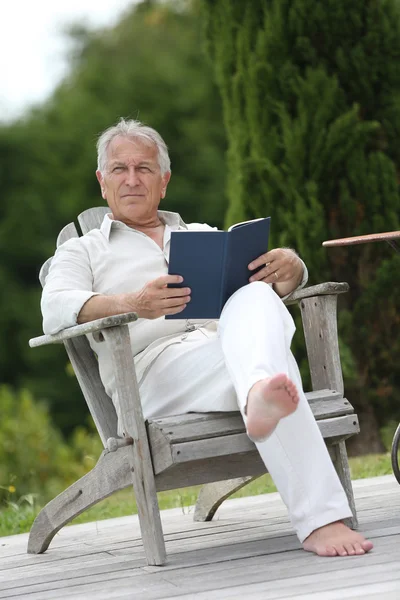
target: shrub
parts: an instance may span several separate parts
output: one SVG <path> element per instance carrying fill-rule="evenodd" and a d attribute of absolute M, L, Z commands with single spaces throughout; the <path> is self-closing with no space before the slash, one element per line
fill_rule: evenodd
<path fill-rule="evenodd" d="M 101 450 L 101 443 L 97 435 L 82 427 L 75 431 L 71 438 L 70 443 L 66 443 L 58 429 L 53 425 L 46 404 L 36 401 L 28 390 L 15 391 L 4 385 L 0 387 L 0 503 L 8 504 L 12 501 L 17 503 L 19 498 L 34 495 L 41 505 L 56 495 L 92 468 Z"/>

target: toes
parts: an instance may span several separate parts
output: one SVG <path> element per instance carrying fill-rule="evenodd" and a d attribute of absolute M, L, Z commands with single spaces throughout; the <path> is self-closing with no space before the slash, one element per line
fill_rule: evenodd
<path fill-rule="evenodd" d="M 280 373 L 271 378 L 271 382 L 276 390 L 278 388 L 284 389 L 291 398 L 294 403 L 297 403 L 299 399 L 297 387 L 286 374 Z"/>
<path fill-rule="evenodd" d="M 361 542 L 361 548 L 366 552 L 370 551 L 373 547 L 373 543 L 372 542 L 368 540 L 363 540 L 365 541 Z"/>
<path fill-rule="evenodd" d="M 355 544 L 349 543 L 348 544 L 344 544 L 344 547 L 347 553 L 347 555 L 352 556 L 356 555 L 357 551 L 356 552 Z"/>
<path fill-rule="evenodd" d="M 342 556 L 343 557 L 348 555 L 348 553 L 346 547 L 343 545 L 336 545 L 334 547 L 336 551 L 338 556 Z"/>
<path fill-rule="evenodd" d="M 325 553 L 321 555 L 324 556 L 329 556 L 333 557 L 334 556 L 338 556 L 339 554 L 335 546 L 327 546 L 325 550 Z"/>
<path fill-rule="evenodd" d="M 361 555 L 365 554 L 365 551 L 362 546 L 361 543 L 357 542 L 355 542 L 354 545 L 355 551 L 357 555 Z"/>
<path fill-rule="evenodd" d="M 289 379 L 287 386 L 286 386 L 290 394 L 295 396 L 298 395 L 297 388 L 295 384 L 290 380 Z"/>
<path fill-rule="evenodd" d="M 289 395 L 294 403 L 297 403 L 299 399 L 297 389 L 295 385 L 293 384 L 289 385 L 286 386 L 286 390 Z"/>
<path fill-rule="evenodd" d="M 281 373 L 276 375 L 271 378 L 271 382 L 273 383 L 274 387 L 283 387 L 287 386 L 290 381 L 286 375 L 287 374 Z"/>

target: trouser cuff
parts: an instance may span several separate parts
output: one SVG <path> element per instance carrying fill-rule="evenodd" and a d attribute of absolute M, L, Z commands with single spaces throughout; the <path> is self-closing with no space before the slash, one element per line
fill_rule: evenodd
<path fill-rule="evenodd" d="M 344 506 L 343 509 L 337 509 L 324 512 L 306 522 L 299 527 L 296 528 L 297 535 L 301 543 L 314 531 L 319 528 L 329 524 L 349 518 L 353 517 L 353 514 L 348 506 Z"/>

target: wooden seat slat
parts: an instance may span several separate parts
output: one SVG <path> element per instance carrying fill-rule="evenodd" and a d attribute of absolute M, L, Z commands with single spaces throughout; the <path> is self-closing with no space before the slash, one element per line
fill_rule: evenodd
<path fill-rule="evenodd" d="M 232 428 L 230 433 L 226 431 L 220 435 L 215 435 L 211 437 L 194 438 L 179 442 L 169 439 L 160 429 L 148 427 L 148 432 L 151 449 L 153 468 L 156 475 L 176 464 L 198 460 L 203 460 L 208 458 L 254 452 L 255 448 L 254 444 L 247 435 L 242 421 L 241 431 Z M 337 442 L 347 438 L 359 432 L 359 425 L 357 416 L 353 414 L 318 420 L 318 425 L 323 437 L 332 443 L 333 439 Z M 240 415 L 236 415 L 234 419 L 241 419 Z"/>
<path fill-rule="evenodd" d="M 151 435 L 155 436 L 156 429 L 171 443 L 176 443 L 239 433 L 245 431 L 243 420 L 239 412 L 194 413 L 149 420 L 148 429 Z M 352 414 L 355 410 L 346 398 L 342 398 L 338 392 L 323 389 L 318 395 L 314 392 L 306 395 L 314 416 L 317 420 Z"/>

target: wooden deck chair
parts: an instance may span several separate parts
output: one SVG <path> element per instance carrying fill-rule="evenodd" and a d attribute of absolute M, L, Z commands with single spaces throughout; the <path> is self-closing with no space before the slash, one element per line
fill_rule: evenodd
<path fill-rule="evenodd" d="M 248 437 L 239 412 L 199 414 L 195 413 L 144 421 L 131 351 L 128 324 L 138 317 L 131 313 L 102 319 L 69 328 L 53 336 L 46 335 L 30 340 L 31 347 L 63 342 L 104 446 L 96 466 L 87 474 L 47 504 L 34 521 L 29 537 L 28 553 L 41 553 L 46 550 L 55 534 L 65 525 L 82 512 L 117 491 L 132 485 L 136 499 L 145 555 L 149 565 L 163 565 L 167 559 L 157 499 L 157 491 L 202 484 L 194 515 L 195 520 L 211 520 L 222 501 L 253 479 L 265 473 L 266 469 L 254 445 Z M 343 383 L 337 337 L 336 312 L 337 295 L 348 290 L 347 283 L 324 283 L 295 292 L 286 304 L 298 303 L 301 310 L 313 389 L 307 397 L 347 495 L 354 515 L 348 522 L 353 528 L 357 526 L 356 514 L 345 443 L 345 439 L 359 431 L 358 420 L 351 405 L 343 396 Z M 126 437 L 119 438 L 117 432 L 117 416 L 113 405 L 100 380 L 97 360 L 88 343 L 87 334 L 110 345 Z M 84 212 L 77 218 L 83 234 L 100 226 L 108 207 L 97 207 Z M 79 233 L 72 222 L 59 233 L 57 246 Z M 51 258 L 41 267 L 40 280 L 43 286 L 50 264 Z"/>

